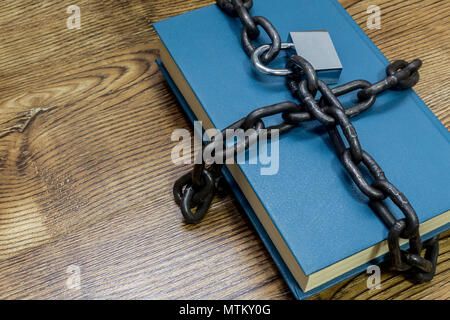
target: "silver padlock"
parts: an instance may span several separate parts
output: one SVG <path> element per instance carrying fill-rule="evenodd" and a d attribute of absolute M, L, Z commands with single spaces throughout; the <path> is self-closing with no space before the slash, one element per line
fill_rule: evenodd
<path fill-rule="evenodd" d="M 293 43 L 296 53 L 311 63 L 316 71 L 319 78 L 327 84 L 336 84 L 339 80 L 343 68 L 331 38 L 327 31 L 307 31 L 305 32 L 291 32 L 289 36 L 289 41 Z"/>
<path fill-rule="evenodd" d="M 336 84 L 339 80 L 342 70 L 342 65 L 328 31 L 306 31 L 304 32 L 291 32 L 289 36 L 289 43 L 282 43 L 281 47 L 283 50 L 294 49 L 296 54 L 301 56 L 310 62 L 316 71 L 319 78 L 328 84 Z M 270 45 L 266 44 L 257 48 L 252 55 L 252 61 L 257 70 L 263 73 L 276 76 L 287 76 L 293 72 L 287 69 L 273 69 L 261 63 L 260 59 L 261 55 L 270 49 Z"/>

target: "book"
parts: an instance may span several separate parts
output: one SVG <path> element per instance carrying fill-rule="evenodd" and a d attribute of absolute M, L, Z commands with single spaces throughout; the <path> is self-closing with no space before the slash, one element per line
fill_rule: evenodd
<path fill-rule="evenodd" d="M 292 291 L 298 299 L 303 299 L 364 270 L 371 264 L 378 263 L 388 257 L 387 236 L 389 230 L 367 205 L 368 200 L 355 186 L 339 161 L 323 126 L 317 120 L 301 125 L 279 139 L 280 160 L 278 173 L 269 177 L 260 175 L 260 165 L 236 164 L 224 166 L 223 173 L 232 187 L 234 193 L 256 229 Z M 240 21 L 223 13 L 215 4 L 188 13 L 155 23 L 154 26 L 161 40 L 161 69 L 183 107 L 191 120 L 200 119 L 205 129 L 216 128 L 220 130 L 240 119 L 256 108 L 294 99 L 286 88 L 284 79 L 261 74 L 256 72 L 240 44 Z M 450 192 L 447 185 L 450 180 L 450 134 L 413 90 L 400 91 L 389 91 L 378 97 L 374 107 L 352 120 L 363 146 L 379 163 L 392 183 L 407 196 L 418 214 L 423 241 L 450 228 Z M 283 40 L 287 40 L 291 31 L 328 30 L 340 57 L 343 68 L 338 85 L 356 79 L 365 79 L 373 83 L 385 77 L 385 68 L 390 63 L 336 0 L 332 0 L 264 0 L 254 2 L 251 14 L 266 16 L 279 32 Z M 264 119 L 266 126 L 283 122 L 280 115 Z M 341 98 L 345 107 L 355 102 L 355 96 L 349 95 Z M 398 219 L 403 216 L 391 202 L 385 202 Z M 283 66 L 287 60 L 281 55 L 271 66 Z M 262 36 L 259 44 L 269 43 L 269 38 Z M 409 245 L 403 240 L 402 249 Z"/>

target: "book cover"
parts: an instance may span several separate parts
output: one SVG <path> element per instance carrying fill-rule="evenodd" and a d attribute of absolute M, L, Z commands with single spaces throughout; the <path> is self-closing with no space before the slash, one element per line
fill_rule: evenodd
<path fill-rule="evenodd" d="M 351 182 L 338 160 L 325 132 L 319 123 L 313 122 L 300 126 L 280 139 L 280 161 L 278 174 L 271 176 L 260 176 L 259 166 L 244 164 L 229 167 L 231 173 L 228 177 L 245 196 L 238 197 L 246 211 L 255 214 L 251 219 L 264 241 L 294 293 L 300 298 L 322 289 L 358 272 L 371 260 L 383 258 L 388 230 L 367 205 L 367 200 Z M 173 64 L 166 66 L 187 106 L 207 127 L 224 128 L 258 107 L 292 99 L 283 80 L 259 74 L 254 69 L 240 46 L 240 25 L 238 20 L 230 18 L 214 5 L 157 23 L 155 27 Z M 410 200 L 418 214 L 424 239 L 440 231 L 448 229 L 450 195 L 447 186 L 450 176 L 450 148 L 448 132 L 412 90 L 401 92 L 389 92 L 379 97 L 372 109 L 355 119 L 354 123 L 364 147 L 383 167 L 388 177 Z M 341 59 L 343 67 L 340 83 L 362 78 L 374 82 L 384 77 L 384 71 L 389 62 L 339 4 L 335 0 L 305 1 L 284 0 L 280 1 L 256 1 L 251 13 L 268 17 L 286 40 L 290 31 L 327 30 L 331 36 Z M 319 273 L 328 275 L 312 281 L 304 281 Z M 274 116 L 266 124 L 280 123 L 280 117 Z M 350 105 L 353 97 L 345 97 L 344 105 Z M 388 205 L 397 216 L 402 217 L 393 205 Z M 285 60 L 280 56 L 278 63 L 284 64 Z M 263 38 L 261 43 L 270 41 Z"/>

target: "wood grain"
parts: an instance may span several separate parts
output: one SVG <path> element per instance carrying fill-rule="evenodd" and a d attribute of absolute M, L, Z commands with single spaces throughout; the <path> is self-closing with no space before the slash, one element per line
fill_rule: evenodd
<path fill-rule="evenodd" d="M 100 299 L 169 298 L 292 299 L 290 292 L 250 223 L 232 196 L 215 202 L 205 221 L 197 226 L 185 226 L 170 192 L 173 181 L 190 168 L 172 164 L 170 158 L 172 130 L 191 127 L 154 62 L 158 54 L 157 38 L 151 23 L 213 3 L 201 0 L 103 1 L 77 0 L 82 14 L 82 29 L 69 31 L 66 27 L 68 1 L 3 0 L 0 6 L 0 154 L 0 298 L 13 299 Z M 389 59 L 424 59 L 420 83 L 415 89 L 446 127 L 450 128 L 449 89 L 450 63 L 449 2 L 432 0 L 396 1 L 381 0 L 373 1 L 341 0 L 342 4 Z M 450 242 L 448 233 L 442 236 L 437 277 L 430 283 L 414 286 L 400 275 L 389 272 L 387 264 L 382 267 L 382 290 L 368 290 L 366 286 L 367 275 L 362 274 L 319 295 L 314 299 L 449 299 L 450 275 Z M 382 8 L 382 30 L 368 30 L 366 9 L 373 3 Z M 81 267 L 81 290 L 67 289 L 67 268 L 72 265 Z"/>

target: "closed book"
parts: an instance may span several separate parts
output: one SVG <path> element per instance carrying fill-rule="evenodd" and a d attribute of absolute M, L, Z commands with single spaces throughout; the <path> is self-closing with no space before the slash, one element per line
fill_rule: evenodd
<path fill-rule="evenodd" d="M 237 198 L 261 237 L 295 296 L 301 300 L 364 270 L 368 265 L 380 262 L 388 256 L 387 237 L 389 230 L 367 204 L 368 200 L 354 184 L 341 164 L 324 127 L 317 120 L 300 125 L 280 138 L 278 172 L 272 175 L 261 175 L 261 165 L 247 163 L 226 165 L 223 171 Z M 228 16 L 214 4 L 188 13 L 155 23 L 154 26 L 161 40 L 161 69 L 191 120 L 201 120 L 205 129 L 216 128 L 220 130 L 239 120 L 256 108 L 294 99 L 286 87 L 285 79 L 262 74 L 256 71 L 241 46 L 239 19 Z M 364 149 L 374 157 L 384 170 L 389 180 L 408 197 L 419 217 L 421 237 L 424 241 L 450 227 L 450 192 L 448 186 L 450 179 L 450 134 L 413 90 L 384 92 L 372 108 L 352 120 Z M 283 40 L 287 42 L 290 32 L 324 30 L 329 32 L 343 67 L 338 85 L 357 79 L 365 79 L 373 83 L 385 77 L 385 68 L 390 63 L 336 0 L 255 0 L 251 14 L 267 17 L 278 31 Z M 282 123 L 281 115 L 264 118 L 266 126 Z M 344 106 L 350 106 L 357 101 L 354 94 L 341 97 Z M 403 214 L 387 199 L 386 204 L 398 219 Z M 282 54 L 270 66 L 284 66 L 287 58 Z M 270 43 L 263 31 L 258 44 Z M 407 242 L 402 241 L 403 248 L 407 248 Z"/>

